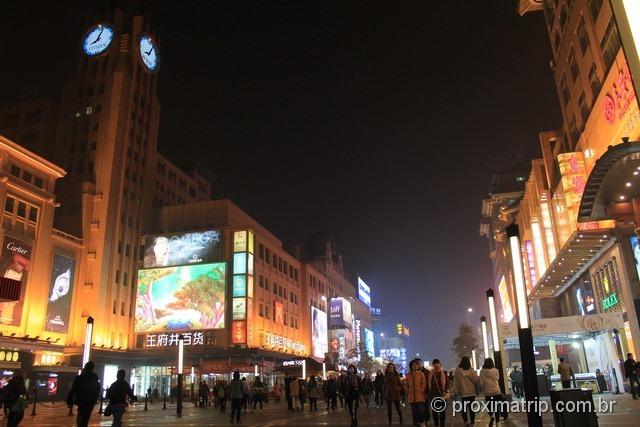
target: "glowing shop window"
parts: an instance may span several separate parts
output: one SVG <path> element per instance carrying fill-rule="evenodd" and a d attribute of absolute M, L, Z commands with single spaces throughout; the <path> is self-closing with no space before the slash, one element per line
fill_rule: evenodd
<path fill-rule="evenodd" d="M 533 221 L 531 224 L 535 253 L 536 263 L 539 274 L 543 276 L 546 271 L 547 267 L 546 261 L 544 256 L 544 252 L 541 233 L 539 224 L 537 221 Z"/>

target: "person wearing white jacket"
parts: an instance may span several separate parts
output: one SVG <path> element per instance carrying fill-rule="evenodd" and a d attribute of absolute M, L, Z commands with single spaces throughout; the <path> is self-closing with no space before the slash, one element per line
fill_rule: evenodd
<path fill-rule="evenodd" d="M 493 427 L 494 421 L 498 423 L 500 419 L 500 409 L 504 398 L 499 386 L 499 371 L 495 368 L 494 361 L 490 358 L 485 359 L 485 360 L 479 376 L 481 385 L 488 405 L 490 418 L 489 427 Z M 506 421 L 507 417 L 506 411 L 503 417 Z"/>
<path fill-rule="evenodd" d="M 479 378 L 475 370 L 472 369 L 469 357 L 463 356 L 458 367 L 454 370 L 453 390 L 460 398 L 462 402 L 462 417 L 465 426 L 474 426 L 475 418 L 475 412 L 473 411 L 472 404 L 478 394 L 477 389 L 479 386 Z"/>

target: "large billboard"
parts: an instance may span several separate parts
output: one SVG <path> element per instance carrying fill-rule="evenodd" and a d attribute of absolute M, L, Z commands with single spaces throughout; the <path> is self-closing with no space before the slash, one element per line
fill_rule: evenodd
<path fill-rule="evenodd" d="M 349 301 L 341 297 L 336 298 L 332 298 L 330 301 L 330 317 L 329 321 L 331 329 L 351 328 L 352 316 L 351 305 Z"/>
<path fill-rule="evenodd" d="M 185 232 L 152 236 L 147 236 L 145 244 L 143 264 L 144 268 L 149 268 L 166 267 L 193 264 L 209 263 L 220 260 L 220 254 L 221 232 L 213 230 L 208 231 L 190 232 Z"/>
<path fill-rule="evenodd" d="M 22 282 L 20 293 L 20 300 L 13 302 L 6 302 L 0 303 L 0 324 L 4 324 L 18 326 L 21 322 L 22 311 L 32 252 L 32 248 L 31 244 L 7 235 L 5 235 L 2 250 L 0 253 L 0 274 L 4 277 Z"/>
<path fill-rule="evenodd" d="M 320 310 L 315 307 L 311 307 L 311 316 L 312 338 L 312 357 L 320 359 L 324 359 L 325 355 L 328 351 L 327 317 L 326 313 Z"/>
<path fill-rule="evenodd" d="M 370 288 L 359 276 L 358 279 L 358 296 L 359 300 L 363 302 L 368 308 L 371 308 L 371 295 Z"/>
<path fill-rule="evenodd" d="M 373 357 L 374 355 L 375 350 L 374 339 L 374 335 L 373 331 L 368 329 L 369 328 L 364 328 L 364 337 L 365 349 L 369 356 Z"/>
<path fill-rule="evenodd" d="M 225 291 L 226 263 L 213 263 L 209 264 L 192 265 L 138 270 L 135 332 L 185 331 L 190 330 L 217 329 L 225 327 Z"/>
<path fill-rule="evenodd" d="M 52 263 L 47 310 L 44 329 L 50 332 L 67 333 L 72 299 L 72 294 L 73 284 L 76 262 L 75 258 L 69 257 L 58 253 L 54 253 Z"/>

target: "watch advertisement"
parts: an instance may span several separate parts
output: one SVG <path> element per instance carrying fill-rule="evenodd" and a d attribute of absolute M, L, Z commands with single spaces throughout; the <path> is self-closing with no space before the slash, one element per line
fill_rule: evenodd
<path fill-rule="evenodd" d="M 28 273 L 30 266 L 30 261 L 32 253 L 32 245 L 21 240 L 5 235 L 2 250 L 0 253 L 0 273 L 5 278 L 16 280 L 21 282 L 20 297 L 20 301 L 4 302 L 0 303 L 0 324 L 18 326 L 21 322 L 22 311 L 28 277 Z"/>
<path fill-rule="evenodd" d="M 76 262 L 74 258 L 55 253 L 53 258 L 49 289 L 47 310 L 44 329 L 49 332 L 67 333 L 72 299 L 72 289 Z"/>
<path fill-rule="evenodd" d="M 220 260 L 220 249 L 221 235 L 220 231 L 211 230 L 207 231 L 169 234 L 152 236 L 147 236 L 145 244 L 143 266 L 146 268 L 167 267 L 184 265 L 208 263 Z"/>

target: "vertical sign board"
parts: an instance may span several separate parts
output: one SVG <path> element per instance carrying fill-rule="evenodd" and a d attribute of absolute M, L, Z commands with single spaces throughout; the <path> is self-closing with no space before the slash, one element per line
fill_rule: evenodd
<path fill-rule="evenodd" d="M 4 302 L 0 303 L 0 324 L 19 326 L 21 322 L 22 312 L 28 278 L 28 272 L 30 268 L 30 262 L 32 254 L 32 244 L 6 235 L 5 234 L 2 248 L 0 254 L 0 274 L 5 278 L 13 279 L 22 283 L 20 291 L 20 300 L 13 302 Z"/>
<path fill-rule="evenodd" d="M 71 307 L 71 299 L 76 262 L 75 258 L 69 257 L 58 253 L 54 253 L 52 261 L 52 266 L 49 289 L 47 310 L 44 329 L 49 332 L 67 333 L 69 325 L 69 318 Z"/>
<path fill-rule="evenodd" d="M 636 92 L 640 89 L 640 2 L 637 0 L 611 0 L 611 4 L 627 61 L 628 62 Z"/>
<path fill-rule="evenodd" d="M 252 329 L 246 327 L 251 324 L 252 308 L 253 308 L 254 262 L 254 256 L 255 238 L 254 233 L 248 230 L 240 230 L 233 233 L 233 268 L 232 293 L 233 297 L 232 304 L 232 344 L 250 344 L 253 339 Z"/>

